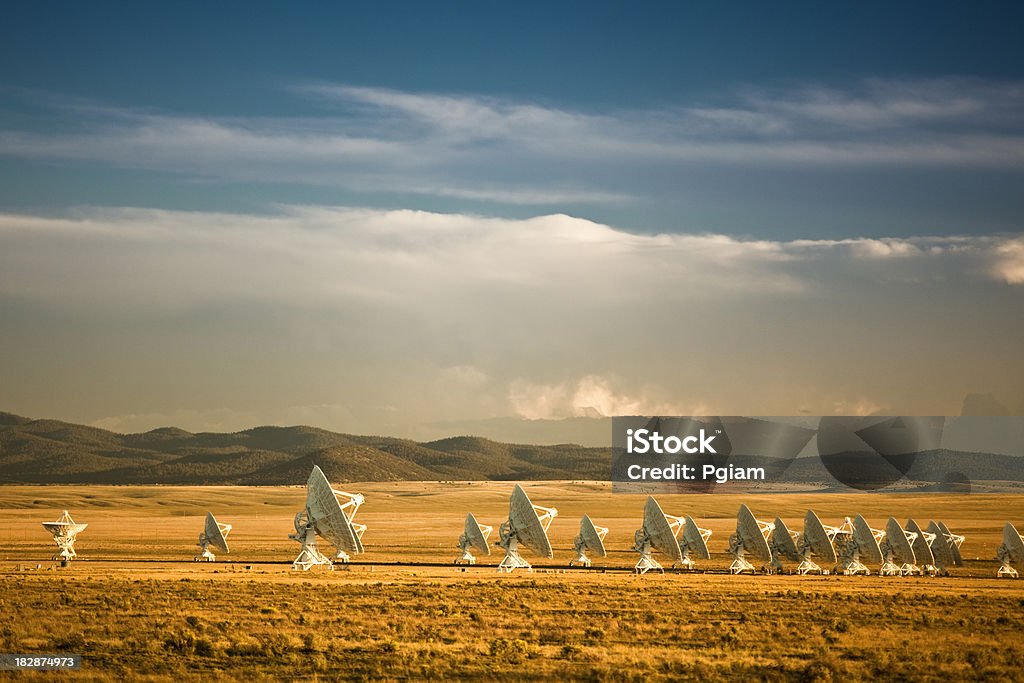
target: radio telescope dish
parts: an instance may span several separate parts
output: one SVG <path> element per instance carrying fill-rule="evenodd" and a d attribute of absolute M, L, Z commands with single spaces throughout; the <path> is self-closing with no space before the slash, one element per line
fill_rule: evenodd
<path fill-rule="evenodd" d="M 960 549 L 965 539 L 965 536 L 953 534 L 941 520 L 937 522 L 937 526 L 945 537 L 948 539 L 953 560 L 953 564 L 958 567 L 963 566 L 963 562 Z"/>
<path fill-rule="evenodd" d="M 923 573 L 931 575 L 935 575 L 939 573 L 932 549 L 933 544 L 935 543 L 936 535 L 930 532 L 924 531 L 913 518 L 907 520 L 905 528 L 908 533 L 917 535 L 912 542 L 912 546 L 917 563 Z"/>
<path fill-rule="evenodd" d="M 490 555 L 491 551 L 488 542 L 489 535 L 493 531 L 493 527 L 479 524 L 472 513 L 468 513 L 465 522 L 463 534 L 459 537 L 458 546 L 462 553 L 461 557 L 455 561 L 456 564 L 463 562 L 475 565 L 476 559 L 470 551 L 474 549 L 486 555 Z"/>
<path fill-rule="evenodd" d="M 878 542 L 886 535 L 884 531 L 872 529 L 863 516 L 858 514 L 852 521 L 848 517 L 840 529 L 835 537 L 839 548 L 839 567 L 844 575 L 871 574 L 864 561 L 880 565 L 883 561 L 882 552 Z"/>
<path fill-rule="evenodd" d="M 652 556 L 655 549 L 673 561 L 673 565 L 683 562 L 683 556 L 677 536 L 684 522 L 682 518 L 666 514 L 654 498 L 650 495 L 645 503 L 643 525 L 634 534 L 634 548 L 641 556 L 634 568 L 635 573 L 644 574 L 651 569 L 663 571 L 663 566 Z"/>
<path fill-rule="evenodd" d="M 1003 577 L 1019 578 L 1019 571 L 1024 571 L 1024 540 L 1012 523 L 1006 522 L 1003 532 L 1003 541 L 997 552 L 996 558 L 1001 564 L 996 576 Z"/>
<path fill-rule="evenodd" d="M 570 561 L 570 566 L 577 564 L 587 567 L 591 566 L 591 561 L 586 554 L 588 550 L 600 557 L 606 557 L 607 553 L 603 541 L 608 532 L 607 528 L 595 526 L 589 516 L 585 514 L 581 520 L 579 533 L 574 540 L 574 550 L 577 556 L 574 560 Z"/>
<path fill-rule="evenodd" d="M 768 543 L 771 553 L 773 571 L 782 572 L 782 558 L 795 562 L 800 562 L 801 558 L 797 544 L 800 537 L 799 532 L 790 531 L 782 519 L 778 517 L 774 520 L 772 532 L 768 538 Z"/>
<path fill-rule="evenodd" d="M 348 562 L 351 554 L 363 553 L 361 538 L 367 527 L 353 522 L 354 516 L 364 501 L 362 494 L 351 494 L 333 489 L 319 466 L 314 466 L 307 483 L 307 496 L 305 509 L 296 515 L 295 524 L 296 532 L 288 537 L 301 543 L 303 548 L 293 564 L 293 569 L 307 570 L 313 566 L 322 565 L 331 565 L 331 560 L 325 557 L 316 546 L 316 537 L 320 536 L 336 547 L 335 561 Z"/>
<path fill-rule="evenodd" d="M 804 519 L 804 529 L 797 541 L 798 550 L 801 561 L 796 570 L 798 575 L 815 574 L 826 574 L 829 570 L 823 570 L 811 557 L 816 556 L 828 564 L 835 565 L 838 561 L 833 541 L 839 533 L 841 529 L 837 527 L 825 526 L 813 510 L 808 510 Z"/>
<path fill-rule="evenodd" d="M 958 567 L 963 565 L 962 559 L 960 555 L 959 547 L 964 541 L 965 537 L 951 534 L 946 526 L 940 522 L 930 521 L 927 533 L 935 535 L 931 547 L 935 564 L 940 573 L 947 574 L 949 567 Z"/>
<path fill-rule="evenodd" d="M 552 521 L 557 515 L 557 509 L 535 506 L 520 485 L 516 483 L 510 499 L 509 517 L 499 528 L 499 539 L 495 544 L 505 550 L 505 556 L 499 565 L 499 572 L 510 572 L 517 568 L 524 568 L 532 571 L 532 567 L 520 554 L 518 549 L 521 545 L 548 559 L 553 558 L 553 551 L 546 532 Z"/>
<path fill-rule="evenodd" d="M 201 554 L 194 559 L 198 560 L 215 561 L 216 557 L 210 549 L 212 547 L 222 552 L 226 553 L 230 553 L 226 538 L 228 534 L 232 529 L 232 525 L 218 523 L 212 513 L 208 512 L 205 521 L 204 531 L 200 533 L 198 544 L 201 549 Z"/>
<path fill-rule="evenodd" d="M 879 576 L 904 576 L 922 573 L 916 563 L 917 561 L 912 544 L 917 540 L 917 534 L 903 529 L 895 518 L 890 517 L 886 524 L 885 533 L 880 544 L 880 549 L 883 556 L 883 562 L 879 572 Z"/>
<path fill-rule="evenodd" d="M 693 558 L 710 560 L 710 552 L 706 543 L 712 534 L 712 530 L 700 528 L 690 516 L 686 516 L 683 524 L 681 537 L 679 543 L 682 556 L 681 565 L 689 570 L 694 568 Z"/>
<path fill-rule="evenodd" d="M 736 532 L 729 537 L 729 552 L 734 558 L 729 570 L 733 575 L 748 571 L 752 573 L 756 571 L 755 567 L 745 558 L 748 553 L 768 566 L 772 561 L 772 553 L 767 540 L 773 529 L 773 523 L 758 521 L 746 505 L 742 504 L 737 514 Z"/>
<path fill-rule="evenodd" d="M 69 561 L 77 557 L 74 545 L 77 535 L 86 529 L 88 524 L 75 523 L 66 509 L 57 521 L 41 523 L 45 529 L 51 533 L 58 547 L 58 553 L 53 556 L 53 560 Z"/>

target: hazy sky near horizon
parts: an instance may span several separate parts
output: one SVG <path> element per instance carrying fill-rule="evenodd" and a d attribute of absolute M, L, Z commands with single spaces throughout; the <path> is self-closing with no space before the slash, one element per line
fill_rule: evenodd
<path fill-rule="evenodd" d="M 533 419 L 616 413 L 739 414 L 958 414 L 965 394 L 990 393 L 1011 411 L 1024 414 L 1024 53 L 1015 34 L 1024 9 L 932 4 L 918 8 L 866 4 L 847 9 L 802 5 L 688 9 L 666 4 L 569 3 L 564 6 L 434 3 L 227 7 L 89 7 L 69 4 L 14 7 L 0 29 L 0 410 L 88 422 L 126 432 L 173 424 L 192 430 L 233 430 L 267 422 L 416 436 L 424 425 L 517 416 Z"/>

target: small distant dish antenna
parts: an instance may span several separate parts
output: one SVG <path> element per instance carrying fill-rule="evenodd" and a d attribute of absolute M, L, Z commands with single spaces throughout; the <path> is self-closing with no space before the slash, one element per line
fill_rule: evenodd
<path fill-rule="evenodd" d="M 549 559 L 553 558 L 553 551 L 546 532 L 552 521 L 557 515 L 557 509 L 538 506 L 534 505 L 521 486 L 516 484 L 510 497 L 509 518 L 499 526 L 499 539 L 495 544 L 505 550 L 505 555 L 499 566 L 499 571 L 509 573 L 518 567 L 532 571 L 532 567 L 520 554 L 519 547 L 524 546 L 539 555 Z"/>
<path fill-rule="evenodd" d="M 962 567 L 963 563 L 960 548 L 966 538 L 961 535 L 952 534 L 943 522 L 930 521 L 926 533 L 933 535 L 934 539 L 931 544 L 931 548 L 934 559 L 934 563 L 939 573 L 948 575 L 950 567 Z"/>
<path fill-rule="evenodd" d="M 887 521 L 884 535 L 880 543 L 880 550 L 882 554 L 883 560 L 879 573 L 880 576 L 900 576 L 919 575 L 923 572 L 917 565 L 917 561 L 913 546 L 917 539 L 917 534 L 903 529 L 895 518 L 890 517 Z"/>
<path fill-rule="evenodd" d="M 81 524 L 74 522 L 68 511 L 64 510 L 62 516 L 56 521 L 42 523 L 43 527 L 51 534 L 58 547 L 58 553 L 53 556 L 53 560 L 70 561 L 77 557 L 74 545 L 77 535 L 86 529 L 89 524 Z"/>
<path fill-rule="evenodd" d="M 997 573 L 999 577 L 1019 578 L 1019 573 L 1024 570 L 1024 540 L 1012 523 L 1006 522 L 1003 532 L 1003 541 L 997 552 L 996 558 L 1001 562 L 1000 567 Z"/>
<path fill-rule="evenodd" d="M 590 567 L 592 563 L 591 559 L 586 555 L 588 551 L 599 557 L 607 557 L 607 552 L 603 542 L 608 532 L 608 528 L 596 526 L 586 513 L 581 519 L 579 533 L 574 540 L 574 550 L 576 558 L 569 562 L 570 566 L 579 565 L 586 567 Z"/>
<path fill-rule="evenodd" d="M 458 546 L 462 554 L 460 558 L 456 559 L 454 563 L 476 564 L 476 558 L 470 551 L 474 549 L 485 555 L 490 555 L 491 551 L 488 542 L 488 538 L 494 527 L 479 524 L 472 513 L 468 513 L 465 521 L 464 532 L 459 536 Z"/>
<path fill-rule="evenodd" d="M 678 541 L 682 555 L 681 566 L 687 569 L 695 568 L 694 558 L 705 560 L 710 560 L 710 554 L 707 543 L 712 534 L 712 530 L 700 528 L 690 516 L 685 516 L 681 536 Z"/>
<path fill-rule="evenodd" d="M 823 569 L 812 559 L 816 557 L 829 565 L 834 566 L 838 560 L 833 540 L 843 531 L 841 527 L 825 526 L 813 510 L 808 510 L 804 519 L 804 529 L 797 539 L 797 548 L 800 561 L 796 571 L 797 575 L 818 574 L 827 574 L 829 570 Z"/>
<path fill-rule="evenodd" d="M 198 560 L 215 561 L 216 557 L 210 549 L 211 547 L 225 553 L 230 553 L 226 539 L 228 534 L 232 530 L 232 525 L 219 523 L 211 512 L 208 512 L 206 518 L 203 532 L 200 533 L 198 544 L 202 553 L 194 559 Z"/>
<path fill-rule="evenodd" d="M 736 532 L 729 537 L 729 552 L 734 559 L 729 568 L 730 574 L 739 574 L 745 572 L 756 573 L 756 568 L 747 558 L 748 554 L 756 559 L 762 561 L 765 566 L 771 566 L 772 560 L 772 554 L 768 544 L 768 538 L 772 532 L 774 525 L 769 522 L 763 522 L 757 519 L 746 505 L 742 504 L 737 514 Z"/>
<path fill-rule="evenodd" d="M 634 534 L 634 549 L 641 554 L 633 570 L 638 574 L 646 574 L 649 570 L 664 571 L 662 565 L 652 556 L 655 549 L 670 559 L 674 566 L 684 560 L 677 536 L 685 522 L 683 518 L 666 514 L 654 498 L 650 495 L 645 503 L 643 525 Z"/>
<path fill-rule="evenodd" d="M 880 564 L 884 561 L 879 543 L 885 536 L 885 531 L 872 529 L 863 516 L 858 514 L 852 521 L 847 517 L 836 538 L 839 551 L 839 569 L 843 575 L 854 575 L 858 574 L 869 575 L 870 571 L 865 562 Z"/>
<path fill-rule="evenodd" d="M 351 554 L 363 553 L 361 538 L 366 529 L 365 525 L 354 523 L 353 518 L 364 501 L 362 494 L 352 494 L 333 489 L 319 466 L 314 466 L 307 483 L 307 497 L 305 509 L 295 516 L 295 533 L 288 535 L 290 539 L 298 541 L 302 547 L 299 555 L 293 563 L 293 570 L 306 570 L 319 565 L 332 566 L 332 559 L 325 556 L 317 547 L 317 536 L 324 538 L 336 548 L 333 560 L 348 562 Z"/>
<path fill-rule="evenodd" d="M 937 537 L 935 533 L 923 530 L 913 518 L 907 520 L 905 528 L 908 534 L 915 534 L 915 538 L 911 543 L 918 566 L 923 574 L 936 576 L 940 571 L 937 566 L 932 548 Z"/>

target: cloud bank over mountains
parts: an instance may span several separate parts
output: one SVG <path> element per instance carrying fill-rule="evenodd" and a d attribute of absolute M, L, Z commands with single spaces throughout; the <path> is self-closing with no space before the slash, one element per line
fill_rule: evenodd
<path fill-rule="evenodd" d="M 516 415 L 531 419 L 637 412 L 741 414 L 824 414 L 847 411 L 856 404 L 935 414 L 956 414 L 964 395 L 976 390 L 1024 396 L 1018 365 L 1024 273 L 1024 238 L 1012 235 L 780 241 L 713 234 L 638 234 L 559 213 L 520 220 L 471 215 L 327 206 L 281 206 L 272 214 L 250 214 L 88 207 L 47 216 L 0 213 L 0 308 L 11 325 L 0 350 L 23 358 L 2 392 L 4 401 L 25 411 L 51 415 L 62 400 L 40 386 L 119 394 L 95 402 L 87 418 L 109 428 L 135 430 L 171 421 L 191 429 L 231 429 L 263 422 L 307 422 L 331 428 L 398 432 L 420 422 Z M 190 405 L 189 396 L 202 396 L 206 405 Z"/>

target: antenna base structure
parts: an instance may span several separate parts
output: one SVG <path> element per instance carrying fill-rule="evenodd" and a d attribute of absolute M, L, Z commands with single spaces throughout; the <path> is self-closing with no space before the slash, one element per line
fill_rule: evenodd
<path fill-rule="evenodd" d="M 331 560 L 318 550 L 317 543 L 317 534 L 308 514 L 308 509 L 296 514 L 294 522 L 295 528 L 295 533 L 289 535 L 289 539 L 297 541 L 301 544 L 301 549 L 299 554 L 293 562 L 292 567 L 293 571 L 307 571 L 316 566 L 324 566 L 333 570 L 333 564 Z"/>
<path fill-rule="evenodd" d="M 643 575 L 652 570 L 664 573 L 664 568 L 653 556 L 653 547 L 650 540 L 645 533 L 643 529 L 638 529 L 635 533 L 635 550 L 640 553 L 640 557 L 634 568 L 634 572 L 639 575 Z"/>
<path fill-rule="evenodd" d="M 44 522 L 43 525 L 46 530 L 51 533 L 59 551 L 54 555 L 52 559 L 66 562 L 75 559 L 77 555 L 74 546 L 77 536 L 89 525 L 75 523 L 67 510 L 63 510 L 63 515 L 54 522 Z"/>
<path fill-rule="evenodd" d="M 510 573 L 516 569 L 524 569 L 532 573 L 532 565 L 522 557 L 518 550 L 518 543 L 513 534 L 510 533 L 510 526 L 507 521 L 499 526 L 499 535 L 501 539 L 500 543 L 505 551 L 505 554 L 498 566 L 499 573 Z"/>

